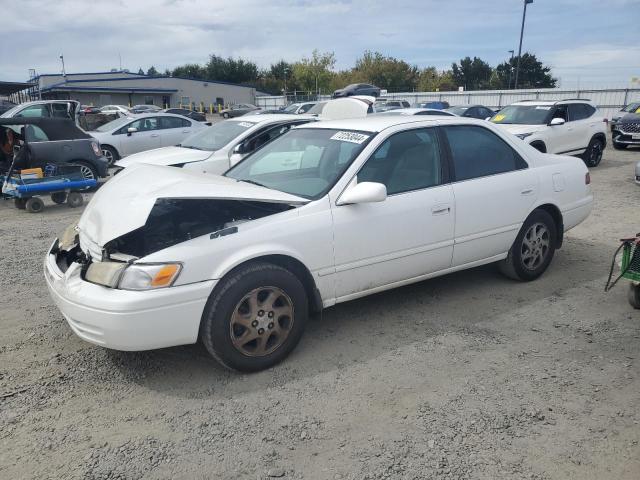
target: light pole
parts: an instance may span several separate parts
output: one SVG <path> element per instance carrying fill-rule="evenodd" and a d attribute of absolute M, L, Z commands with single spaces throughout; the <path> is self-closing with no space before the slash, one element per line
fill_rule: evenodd
<path fill-rule="evenodd" d="M 513 70 L 512 62 L 514 54 L 514 50 L 510 50 L 508 51 L 511 55 L 510 54 L 509 70 L 508 89 L 512 88 L 511 87 L 512 74 Z"/>
<path fill-rule="evenodd" d="M 62 76 L 66 78 L 65 66 L 64 61 L 64 56 L 61 54 L 59 57 L 61 61 L 62 65 Z"/>
<path fill-rule="evenodd" d="M 517 89 L 519 72 L 521 56 L 523 34 L 525 22 L 527 5 L 533 3 L 533 0 L 524 0 L 524 5 L 522 21 L 520 38 L 518 56 L 516 70 L 515 80 L 514 85 L 514 89 Z"/>

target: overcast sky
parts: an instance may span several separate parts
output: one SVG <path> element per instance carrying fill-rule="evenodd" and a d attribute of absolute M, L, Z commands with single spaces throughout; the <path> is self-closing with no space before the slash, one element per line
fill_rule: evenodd
<path fill-rule="evenodd" d="M 338 68 L 349 68 L 365 49 L 376 50 L 422 67 L 432 65 L 444 70 L 464 56 L 478 56 L 494 65 L 504 60 L 511 48 L 517 51 L 523 0 L 515 0 L 221 0 L 0 0 L 2 23 L 0 27 L 0 80 L 25 80 L 31 67 L 39 73 L 57 73 L 61 70 L 59 55 L 64 54 L 67 73 L 101 71 L 119 67 L 119 53 L 124 67 L 133 71 L 153 65 L 160 71 L 186 63 L 205 63 L 209 54 L 248 58 L 263 67 L 282 59 L 292 62 L 315 49 L 335 52 Z M 629 84 L 632 77 L 640 77 L 640 0 L 536 0 L 528 6 L 523 50 L 532 52 L 549 65 L 564 86 L 575 85 L 623 86 Z"/>

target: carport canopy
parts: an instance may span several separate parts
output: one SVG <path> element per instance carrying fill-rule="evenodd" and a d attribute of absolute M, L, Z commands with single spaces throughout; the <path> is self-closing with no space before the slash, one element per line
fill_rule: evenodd
<path fill-rule="evenodd" d="M 5 96 L 7 97 L 13 94 L 32 87 L 36 86 L 35 84 L 26 82 L 14 82 L 0 81 L 0 96 Z"/>

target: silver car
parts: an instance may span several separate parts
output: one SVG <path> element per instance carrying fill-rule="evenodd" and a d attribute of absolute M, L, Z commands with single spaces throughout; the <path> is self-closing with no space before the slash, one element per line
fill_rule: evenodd
<path fill-rule="evenodd" d="M 201 123 L 178 115 L 159 113 L 152 113 L 118 118 L 99 127 L 94 131 L 88 132 L 100 143 L 103 154 L 108 160 L 110 165 L 119 159 L 132 154 L 148 150 L 180 144 L 184 139 L 193 133 L 206 127 Z"/>

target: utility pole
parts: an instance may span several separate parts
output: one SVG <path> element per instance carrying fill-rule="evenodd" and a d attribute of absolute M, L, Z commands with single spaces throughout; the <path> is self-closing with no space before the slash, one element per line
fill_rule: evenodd
<path fill-rule="evenodd" d="M 61 61 L 62 67 L 62 74 L 66 81 L 66 74 L 65 70 L 64 57 L 62 53 L 59 57 Z"/>
<path fill-rule="evenodd" d="M 516 70 L 516 74 L 515 78 L 514 89 L 517 89 L 519 73 L 522 45 L 524 28 L 526 15 L 527 5 L 533 3 L 533 0 L 524 0 L 524 4 L 522 21 L 520 37 L 518 56 Z"/>
<path fill-rule="evenodd" d="M 508 89 L 511 89 L 511 85 L 512 75 L 513 69 L 512 62 L 514 55 L 514 50 L 509 50 L 510 55 L 509 70 Z"/>

